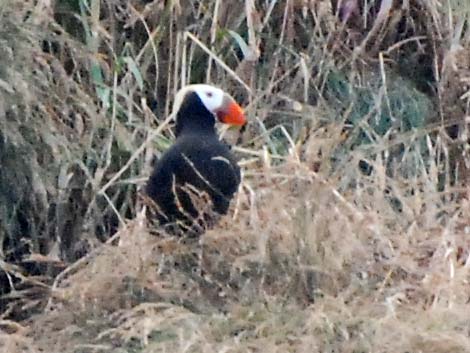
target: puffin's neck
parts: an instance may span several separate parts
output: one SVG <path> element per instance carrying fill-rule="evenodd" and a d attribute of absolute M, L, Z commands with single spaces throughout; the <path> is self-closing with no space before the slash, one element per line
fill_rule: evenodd
<path fill-rule="evenodd" d="M 199 98 L 196 93 L 192 92 L 187 95 L 180 107 L 177 114 L 175 132 L 176 137 L 187 134 L 214 135 L 216 134 L 215 125 L 215 118 L 213 114 L 207 110 Z"/>

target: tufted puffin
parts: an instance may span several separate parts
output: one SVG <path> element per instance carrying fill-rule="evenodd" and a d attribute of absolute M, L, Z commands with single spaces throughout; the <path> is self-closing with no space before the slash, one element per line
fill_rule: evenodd
<path fill-rule="evenodd" d="M 219 215 L 226 214 L 231 200 L 240 183 L 240 170 L 235 159 L 230 150 L 230 146 L 219 139 L 215 126 L 217 120 L 222 123 L 241 126 L 245 124 L 246 119 L 242 109 L 231 96 L 220 89 L 206 84 L 187 85 L 176 94 L 173 109 L 176 113 L 175 140 L 173 144 L 161 157 L 157 162 L 146 186 L 146 194 L 152 201 L 152 214 L 169 233 L 183 235 L 196 236 L 200 235 L 214 224 Z"/>

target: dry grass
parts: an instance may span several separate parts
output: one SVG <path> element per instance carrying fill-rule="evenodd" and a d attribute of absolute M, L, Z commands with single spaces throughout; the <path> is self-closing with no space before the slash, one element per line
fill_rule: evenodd
<path fill-rule="evenodd" d="M 222 1 L 142 2 L 82 1 L 32 2 L 12 1 L 0 6 L 3 27 L 0 63 L 0 155 L 2 159 L 0 203 L 0 237 L 3 243 L 1 289 L 0 352 L 470 352 L 470 208 L 468 136 L 470 57 L 469 9 L 456 2 L 410 1 L 408 7 L 391 1 L 240 2 L 229 5 Z M 147 226 L 135 192 L 147 176 L 152 155 L 162 153 L 172 137 L 168 116 L 174 91 L 187 82 L 214 82 L 233 93 L 245 106 L 251 122 L 245 130 L 223 132 L 235 142 L 245 177 L 229 217 L 199 240 L 171 238 Z"/>

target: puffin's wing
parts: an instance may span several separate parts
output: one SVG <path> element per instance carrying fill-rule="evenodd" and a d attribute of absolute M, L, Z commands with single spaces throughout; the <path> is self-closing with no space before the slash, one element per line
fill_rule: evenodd
<path fill-rule="evenodd" d="M 191 155 L 185 155 L 186 167 L 190 165 L 195 173 L 192 184 L 196 187 L 208 192 L 213 202 L 215 211 L 222 214 L 226 214 L 229 207 L 230 201 L 237 190 L 240 182 L 240 170 L 235 160 L 227 147 L 217 140 L 212 143 L 208 143 L 200 145 L 197 152 L 193 148 Z"/>
<path fill-rule="evenodd" d="M 229 207 L 230 201 L 237 190 L 240 183 L 240 170 L 234 159 L 227 155 L 211 156 L 210 165 L 211 165 L 210 172 L 214 175 L 211 179 L 215 188 L 220 191 L 222 195 L 218 194 L 214 195 L 213 199 L 214 203 L 214 207 L 216 211 L 222 214 L 226 214 Z"/>
<path fill-rule="evenodd" d="M 226 196 L 230 197 L 237 191 L 240 180 L 240 170 L 234 159 L 227 155 L 216 155 L 211 157 L 209 164 L 210 163 L 209 173 L 212 174 L 210 178 L 213 182 L 214 186 L 219 190 Z"/>

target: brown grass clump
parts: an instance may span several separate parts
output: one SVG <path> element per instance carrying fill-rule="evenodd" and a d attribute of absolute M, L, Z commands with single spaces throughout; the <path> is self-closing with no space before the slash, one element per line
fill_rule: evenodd
<path fill-rule="evenodd" d="M 470 33 L 468 29 L 470 9 L 460 2 L 416 1 L 250 1 L 230 3 L 215 0 L 168 2 L 135 0 L 123 2 L 90 0 L 43 2 L 10 1 L 0 7 L 0 158 L 2 165 L 0 171 L 0 352 L 470 352 L 470 218 L 468 134 Z M 223 131 L 224 137 L 237 143 L 233 150 L 240 156 L 244 178 L 230 215 L 200 239 L 174 238 L 148 225 L 136 194 L 146 178 L 154 154 L 159 155 L 171 142 L 170 106 L 176 89 L 189 82 L 213 82 L 231 92 L 244 104 L 251 123 L 241 132 Z"/>
<path fill-rule="evenodd" d="M 308 349 L 350 351 L 468 351 L 468 245 L 467 237 L 469 202 L 464 202 L 456 209 L 449 209 L 449 204 L 434 202 L 436 207 L 430 207 L 429 190 L 418 191 L 417 185 L 432 185 L 426 176 L 413 181 L 389 179 L 375 172 L 352 192 L 341 195 L 335 184 L 292 160 L 266 174 L 272 182 L 247 180 L 245 187 L 256 190 L 255 195 L 241 192 L 237 217 L 208 233 L 199 244 L 151 236 L 139 218 L 119 233 L 120 245 L 102 247 L 73 268 L 54 288 L 48 312 L 35 319 L 30 329 L 38 348 L 70 349 L 91 348 L 110 352 L 118 347 L 145 352 L 164 350 L 216 351 L 228 347 L 235 351 L 258 349 L 265 351 L 302 351 Z M 393 190 L 397 182 L 405 189 L 415 190 L 416 194 L 387 192 L 376 185 L 379 178 L 385 178 L 384 186 Z M 391 195 L 403 206 L 398 223 Z M 440 218 L 442 225 L 429 221 L 445 211 L 453 216 Z"/>

